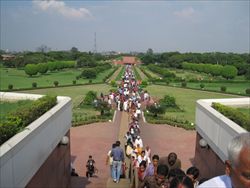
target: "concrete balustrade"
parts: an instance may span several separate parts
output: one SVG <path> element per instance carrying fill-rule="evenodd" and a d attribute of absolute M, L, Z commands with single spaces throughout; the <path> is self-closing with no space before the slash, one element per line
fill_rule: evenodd
<path fill-rule="evenodd" d="M 235 107 L 250 107 L 250 97 L 246 98 L 240 98 L 218 99 L 206 99 L 198 100 L 196 104 L 196 125 L 197 137 L 196 141 L 195 164 L 201 170 L 201 174 L 205 177 L 212 177 L 224 173 L 224 162 L 227 158 L 227 146 L 230 140 L 239 134 L 247 131 L 234 122 L 229 119 L 211 107 L 213 102 L 220 103 L 224 105 Z M 204 149 L 199 144 L 199 140 L 202 138 L 207 142 L 208 146 Z M 213 161 L 213 165 L 211 161 Z"/>
<path fill-rule="evenodd" d="M 69 130 L 71 126 L 72 112 L 72 103 L 70 97 L 57 97 L 57 105 L 56 105 L 44 114 L 29 125 L 21 132 L 17 134 L 1 145 L 0 150 L 0 187 L 25 187 L 43 164 L 46 160 L 59 144 L 62 138 Z M 16 93 L 0 92 L 1 101 L 6 100 L 22 100 L 26 99 L 35 100 L 43 96 L 42 95 L 26 94 Z"/>

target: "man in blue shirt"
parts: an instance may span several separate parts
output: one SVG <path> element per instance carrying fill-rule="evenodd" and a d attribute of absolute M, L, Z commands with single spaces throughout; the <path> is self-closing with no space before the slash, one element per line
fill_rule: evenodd
<path fill-rule="evenodd" d="M 119 183 L 121 172 L 121 168 L 122 164 L 124 161 L 124 153 L 121 147 L 120 146 L 120 141 L 116 141 L 116 147 L 112 149 L 111 154 L 112 158 L 113 156 L 112 171 L 112 177 L 114 182 Z"/>

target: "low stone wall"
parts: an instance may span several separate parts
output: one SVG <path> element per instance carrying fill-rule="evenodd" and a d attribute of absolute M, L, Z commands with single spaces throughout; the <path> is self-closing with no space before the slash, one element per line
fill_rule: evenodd
<path fill-rule="evenodd" d="M 215 176 L 220 175 L 225 173 L 224 168 L 224 161 L 228 159 L 227 152 L 227 146 L 231 139 L 239 134 L 247 131 L 223 115 L 211 107 L 211 103 L 215 102 L 230 106 L 245 107 L 243 106 L 249 107 L 250 103 L 250 98 L 234 98 L 232 99 L 210 99 L 198 100 L 196 106 L 196 129 L 197 133 L 196 144 L 195 156 L 194 161 L 196 166 L 200 169 L 201 173 L 201 177 L 209 178 Z M 202 139 L 206 141 L 208 147 L 201 148 L 199 141 Z"/>
<path fill-rule="evenodd" d="M 39 170 L 39 169 L 43 169 L 42 165 L 49 165 L 45 163 L 46 160 L 51 161 L 50 157 L 56 156 L 67 157 L 64 159 L 54 159 L 57 160 L 66 162 L 62 172 L 57 172 L 58 176 L 57 181 L 63 181 L 64 176 L 62 173 L 66 174 L 70 165 L 70 161 L 66 159 L 70 152 L 70 145 L 64 148 L 68 148 L 63 153 L 59 154 L 63 149 L 58 150 L 59 144 L 64 135 L 68 134 L 71 126 L 72 112 L 72 103 L 70 97 L 57 97 L 58 104 L 51 109 L 29 125 L 21 132 L 17 134 L 1 145 L 0 150 L 0 186 L 5 188 L 10 187 L 25 187 Z M 0 92 L 1 100 L 9 99 L 13 100 L 14 99 L 36 99 L 43 96 L 40 95 L 13 93 Z M 41 172 L 49 179 L 51 179 L 50 172 L 46 171 Z M 45 186 L 49 188 L 49 185 Z M 55 187 L 53 184 L 51 187 Z"/>

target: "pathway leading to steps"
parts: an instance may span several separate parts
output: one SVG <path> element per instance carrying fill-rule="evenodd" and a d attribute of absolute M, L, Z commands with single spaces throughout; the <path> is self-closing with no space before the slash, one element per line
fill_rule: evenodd
<path fill-rule="evenodd" d="M 122 139 L 128 127 L 128 118 L 126 112 L 117 112 L 115 122 L 97 123 L 71 128 L 71 149 L 72 161 L 76 170 L 80 177 L 72 177 L 72 183 L 71 181 L 72 188 L 87 188 L 124 187 L 124 188 L 129 187 L 127 181 L 121 180 L 120 184 L 116 184 L 109 180 L 110 175 L 109 166 L 104 165 L 107 155 L 107 153 L 111 147 L 111 144 L 117 140 L 119 136 L 123 144 L 125 139 Z M 172 151 L 176 152 L 182 162 L 182 168 L 185 170 L 192 165 L 192 158 L 194 157 L 195 147 L 195 131 L 187 131 L 181 128 L 173 127 L 166 125 L 152 125 L 141 122 L 140 121 L 141 132 L 141 136 L 143 139 L 145 145 L 150 145 L 153 154 L 157 154 L 161 157 L 166 155 Z M 85 164 L 90 154 L 94 157 L 97 167 L 99 171 L 97 176 L 87 179 L 85 176 Z"/>
<path fill-rule="evenodd" d="M 121 121 L 121 113 L 116 113 L 115 121 L 113 122 L 99 123 L 95 123 L 71 128 L 71 157 L 72 161 L 77 173 L 79 174 L 79 177 L 72 177 L 71 181 L 72 188 L 106 188 L 106 183 L 109 177 L 109 166 L 106 166 L 106 160 L 107 154 L 110 149 L 112 144 L 118 139 L 118 135 L 120 130 L 119 125 Z M 92 155 L 96 162 L 96 166 L 98 169 L 98 173 L 93 177 L 87 179 L 85 174 L 86 172 L 86 168 L 85 166 L 89 155 Z"/>

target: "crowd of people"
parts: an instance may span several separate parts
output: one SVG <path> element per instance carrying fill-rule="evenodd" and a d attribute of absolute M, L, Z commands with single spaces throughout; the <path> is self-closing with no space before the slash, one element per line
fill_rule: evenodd
<path fill-rule="evenodd" d="M 120 145 L 120 141 L 116 141 L 116 143 L 112 144 L 112 148 L 108 153 L 106 163 L 110 165 L 110 175 L 115 183 L 119 183 L 120 177 L 124 176 L 125 172 L 124 163 L 126 157 L 130 158 L 132 171 L 137 174 L 138 180 L 138 187 L 144 188 L 145 187 L 164 187 L 177 188 L 181 184 L 186 185 L 186 188 L 192 188 L 198 185 L 199 170 L 195 167 L 191 167 L 186 173 L 181 169 L 181 162 L 176 153 L 172 152 L 167 156 L 161 157 L 155 153 L 152 157 L 150 146 L 144 146 L 143 140 L 141 136 L 140 126 L 139 124 L 142 113 L 141 109 L 142 105 L 148 105 L 150 101 L 150 96 L 148 92 L 141 90 L 138 83 L 136 80 L 133 72 L 131 66 L 126 66 L 125 73 L 122 79 L 121 84 L 118 89 L 117 93 L 112 93 L 109 95 L 110 105 L 114 102 L 118 111 L 126 111 L 129 115 L 129 123 L 127 132 L 124 136 L 125 144 L 124 152 Z"/>
<path fill-rule="evenodd" d="M 240 135 L 231 141 L 228 151 L 229 159 L 226 163 L 226 175 L 213 178 L 209 180 L 205 178 L 201 179 L 199 169 L 194 166 L 189 167 L 186 171 L 182 170 L 181 162 L 176 153 L 171 152 L 166 156 L 160 156 L 156 154 L 151 155 L 151 150 L 149 146 L 145 146 L 141 137 L 140 124 L 139 124 L 142 113 L 141 109 L 143 105 L 149 104 L 150 96 L 147 91 L 141 90 L 138 83 L 135 78 L 131 66 L 126 66 L 125 73 L 122 79 L 122 81 L 116 93 L 111 93 L 108 97 L 109 103 L 110 105 L 114 104 L 118 111 L 126 111 L 129 115 L 129 122 L 128 129 L 124 137 L 126 143 L 124 150 L 121 146 L 120 140 L 115 142 L 108 153 L 106 162 L 110 165 L 110 175 L 115 183 L 119 183 L 121 177 L 125 177 L 126 164 L 125 163 L 125 158 L 127 157 L 131 160 L 130 172 L 136 173 L 136 182 L 138 182 L 138 188 L 206 188 L 210 187 L 233 188 L 250 188 L 250 137 L 249 133 L 243 134 Z M 244 155 L 240 153 L 244 152 Z"/>

